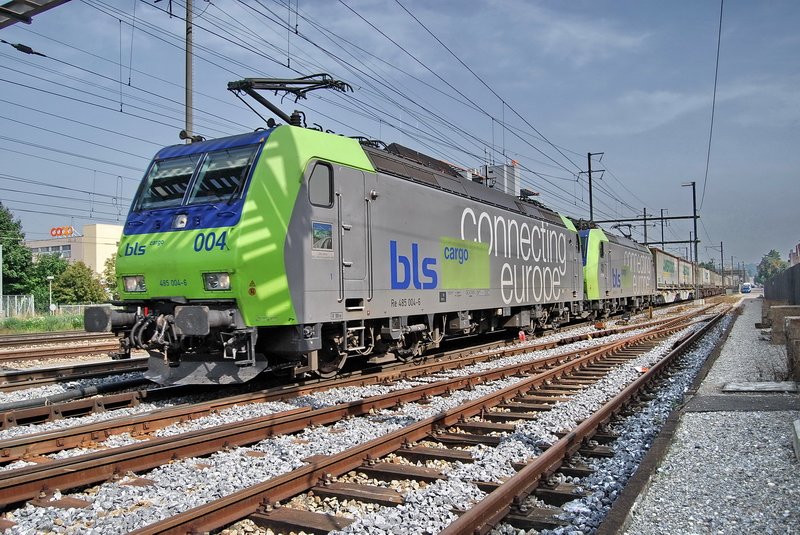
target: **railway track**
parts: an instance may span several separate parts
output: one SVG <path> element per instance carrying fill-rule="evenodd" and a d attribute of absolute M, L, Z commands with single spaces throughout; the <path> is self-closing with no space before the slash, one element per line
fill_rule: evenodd
<path fill-rule="evenodd" d="M 384 487 L 369 484 L 361 485 L 336 480 L 352 471 L 384 482 L 402 479 L 425 481 L 440 481 L 448 477 L 440 471 L 414 465 L 414 461 L 470 464 L 473 456 L 464 446 L 494 447 L 503 441 L 489 432 L 514 433 L 514 422 L 537 419 L 542 411 L 552 410 L 555 399 L 568 398 L 602 378 L 617 366 L 628 362 L 654 346 L 653 340 L 679 330 L 683 326 L 673 326 L 611 344 L 583 355 L 557 358 L 545 369 L 527 370 L 520 368 L 514 372 L 525 377 L 516 383 L 337 454 L 311 459 L 302 467 L 212 502 L 140 529 L 135 533 L 144 534 L 199 532 L 221 528 L 236 519 L 249 518 L 262 526 L 281 532 L 324 532 L 345 527 L 353 521 L 349 519 L 280 505 L 285 501 L 310 492 L 343 500 L 359 500 L 386 505 L 403 503 L 403 496 Z M 507 516 L 515 499 L 524 498 L 560 467 L 570 455 L 582 449 L 584 453 L 590 453 L 584 442 L 637 392 L 663 370 L 678 352 L 672 353 L 621 392 L 594 414 L 521 468 L 519 473 L 501 484 L 491 481 L 472 481 L 488 494 L 447 529 L 446 533 L 481 533 Z M 436 442 L 440 447 L 419 446 L 418 441 Z M 481 381 L 471 378 L 462 378 L 473 388 Z M 312 415 L 301 415 L 309 421 L 314 422 Z M 594 447 L 595 451 L 602 455 L 602 448 Z M 396 457 L 404 458 L 407 462 L 397 462 Z"/>
<path fill-rule="evenodd" d="M 93 341 L 106 339 L 110 340 L 115 337 L 110 333 L 90 333 L 83 331 L 54 331 L 50 332 L 0 335 L 0 348 L 8 348 L 31 345 L 68 342 Z"/>
<path fill-rule="evenodd" d="M 635 358 L 636 352 L 625 353 L 625 348 L 635 343 L 643 344 L 642 350 L 652 346 L 651 340 L 682 328 L 675 319 L 672 325 L 627 340 L 608 343 L 600 349 L 566 352 L 539 360 L 423 384 L 372 398 L 317 409 L 299 408 L 286 412 L 177 436 L 150 440 L 132 446 L 97 452 L 0 473 L 0 503 L 7 505 L 35 497 L 47 489 L 68 489 L 96 483 L 129 471 L 140 472 L 178 458 L 209 454 L 223 447 L 254 443 L 268 437 L 302 430 L 311 425 L 333 424 L 345 418 L 362 415 L 411 402 L 425 402 L 435 396 L 471 389 L 481 389 L 486 383 L 515 377 L 516 383 L 497 392 L 479 397 L 463 406 L 411 425 L 381 438 L 380 444 L 364 444 L 354 452 L 345 452 L 310 464 L 300 470 L 272 480 L 258 492 L 248 489 L 249 497 L 238 494 L 222 500 L 241 502 L 235 513 L 225 505 L 222 512 L 192 511 L 186 513 L 197 514 L 199 520 L 190 522 L 192 529 L 214 529 L 254 513 L 261 501 L 272 503 L 308 491 L 317 479 L 336 477 L 360 466 L 367 457 L 375 458 L 397 451 L 400 444 L 430 438 L 441 443 L 479 440 L 480 432 L 476 431 L 467 437 L 463 427 L 469 427 L 468 420 L 482 414 L 490 424 L 500 429 L 510 421 L 532 419 L 524 415 L 528 405 L 543 405 L 547 407 L 577 391 L 611 370 L 613 366 Z M 190 525 L 179 515 L 162 524 L 150 526 L 141 532 L 181 532 Z M 109 432 L 97 428 L 93 440 L 102 440 Z M 450 426 L 460 422 L 461 426 L 457 431 L 441 431 L 440 426 Z M 309 486 L 304 489 L 289 485 L 293 479 Z M 142 432 L 149 433 L 150 425 L 140 421 Z M 23 444 L 19 444 L 15 456 L 24 456 Z M 427 450 L 416 450 L 415 455 L 431 455 Z M 5 441 L 0 451 L 9 451 L 10 445 Z M 26 455 L 37 455 L 36 448 L 31 448 Z M 471 423 L 473 431 L 482 426 Z M 277 513 L 265 512 L 274 519 Z M 187 413 L 178 418 L 192 418 Z"/>
<path fill-rule="evenodd" d="M 132 358 L 131 359 L 113 360 L 95 362 L 68 364 L 50 367 L 0 371 L 0 392 L 33 388 L 56 383 L 103 376 L 146 370 L 148 358 Z M 0 429 L 6 428 L 4 424 L 0 423 Z M 0 419 L 4 411 L 0 407 Z"/>
<path fill-rule="evenodd" d="M 113 352 L 119 350 L 119 344 L 116 340 L 106 339 L 102 339 L 79 345 L 51 345 L 19 348 L 13 349 L 4 349 L 0 350 L 0 363 L 8 363 L 18 361 L 30 360 L 57 359 L 77 356 L 81 356 Z"/>
<path fill-rule="evenodd" d="M 676 320 L 667 318 L 639 324 L 628 325 L 577 335 L 567 333 L 556 340 L 521 345 L 508 342 L 494 342 L 475 347 L 429 355 L 423 362 L 410 364 L 396 363 L 377 369 L 353 372 L 338 377 L 332 381 L 314 379 L 257 392 L 221 398 L 216 400 L 166 411 L 164 415 L 125 419 L 117 425 L 112 419 L 102 431 L 106 436 L 126 432 L 137 434 L 162 428 L 179 420 L 197 418 L 236 405 L 274 401 L 307 394 L 321 388 L 360 386 L 416 377 L 519 353 L 544 350 L 571 343 L 618 334 L 631 330 L 658 326 Z M 85 399 L 43 403 L 39 405 L 2 410 L 0 405 L 0 429 L 88 415 L 92 413 L 137 406 L 148 399 L 145 389 Z M 82 431 L 79 426 L 69 431 L 61 432 L 52 437 L 47 433 L 41 435 L 42 443 L 28 445 L 24 455 L 40 455 L 53 452 L 52 444 L 76 445 L 101 431 L 95 427 Z M 16 460 L 21 457 L 13 453 L 18 448 L 0 441 L 0 463 Z M 154 399 L 163 399 L 162 394 Z"/>

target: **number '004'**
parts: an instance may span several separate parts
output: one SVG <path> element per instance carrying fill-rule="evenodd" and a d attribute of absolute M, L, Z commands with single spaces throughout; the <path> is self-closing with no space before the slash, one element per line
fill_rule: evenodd
<path fill-rule="evenodd" d="M 223 231 L 218 237 L 214 231 L 206 233 L 199 233 L 194 240 L 194 252 L 211 251 L 215 248 L 219 248 L 221 250 L 225 250 L 227 235 L 227 231 Z"/>

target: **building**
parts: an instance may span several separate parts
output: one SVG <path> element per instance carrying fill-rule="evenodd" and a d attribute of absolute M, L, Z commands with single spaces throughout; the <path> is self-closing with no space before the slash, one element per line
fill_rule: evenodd
<path fill-rule="evenodd" d="M 794 249 L 789 251 L 789 263 L 790 267 L 795 265 L 800 264 L 800 243 L 794 247 Z"/>
<path fill-rule="evenodd" d="M 512 160 L 510 164 L 486 165 L 476 169 L 468 169 L 456 168 L 462 177 L 478 182 L 502 192 L 515 196 L 519 196 L 521 190 L 520 186 L 521 182 L 520 170 L 516 161 Z"/>
<path fill-rule="evenodd" d="M 26 241 L 25 246 L 30 249 L 34 257 L 44 254 L 57 254 L 71 262 L 81 261 L 97 273 L 101 273 L 108 258 L 116 255 L 123 228 L 121 225 L 101 224 L 92 224 L 83 226 L 83 232 L 81 233 L 71 226 L 53 227 L 50 232 L 52 238 L 41 240 Z"/>

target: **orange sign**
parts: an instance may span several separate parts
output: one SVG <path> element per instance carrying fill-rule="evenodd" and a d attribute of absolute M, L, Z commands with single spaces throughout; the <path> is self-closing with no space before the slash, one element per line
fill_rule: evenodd
<path fill-rule="evenodd" d="M 74 231 L 73 226 L 63 226 L 61 227 L 54 227 L 50 229 L 50 235 L 53 237 L 68 237 L 73 235 Z"/>

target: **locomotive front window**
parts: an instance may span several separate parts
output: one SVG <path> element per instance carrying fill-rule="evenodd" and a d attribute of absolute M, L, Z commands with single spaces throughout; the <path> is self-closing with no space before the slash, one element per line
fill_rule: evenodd
<path fill-rule="evenodd" d="M 176 206 L 180 205 L 192 176 L 200 155 L 187 156 L 156 161 L 152 166 L 143 184 L 141 191 L 137 209 L 153 209 Z"/>
<path fill-rule="evenodd" d="M 189 194 L 187 204 L 197 204 L 211 202 L 235 200 L 241 193 L 254 159 L 258 146 L 240 147 L 209 153 L 203 162 Z"/>

